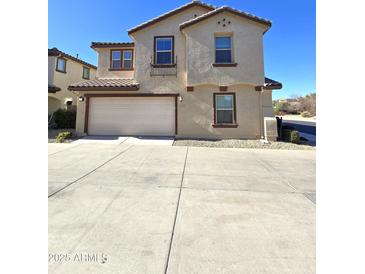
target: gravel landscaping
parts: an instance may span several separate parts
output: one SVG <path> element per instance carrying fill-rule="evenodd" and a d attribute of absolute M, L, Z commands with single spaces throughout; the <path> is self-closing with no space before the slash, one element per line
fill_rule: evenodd
<path fill-rule="evenodd" d="M 238 148 L 247 148 L 274 149 L 297 150 L 315 150 L 315 146 L 308 145 L 303 143 L 304 144 L 298 144 L 283 142 L 278 142 L 278 141 L 267 143 L 266 144 L 259 140 L 243 140 L 237 139 L 215 140 L 193 139 L 176 139 L 173 144 L 175 146 L 188 146 L 203 147 Z"/>

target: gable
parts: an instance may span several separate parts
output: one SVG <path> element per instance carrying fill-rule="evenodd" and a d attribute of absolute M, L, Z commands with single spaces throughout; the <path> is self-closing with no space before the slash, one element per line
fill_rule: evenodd
<path fill-rule="evenodd" d="M 182 30 L 200 23 L 203 23 L 213 17 L 217 17 L 218 15 L 227 14 L 234 15 L 232 16 L 240 18 L 243 20 L 251 22 L 260 25 L 265 28 L 264 33 L 271 27 L 271 21 L 255 16 L 251 14 L 224 6 L 224 7 L 219 8 L 187 21 L 180 24 L 180 30 Z M 224 23 L 223 21 L 222 26 Z"/>
<path fill-rule="evenodd" d="M 141 24 L 128 30 L 128 34 L 131 35 L 131 34 L 148 27 L 158 23 L 173 16 L 192 8 L 197 7 L 204 8 L 207 12 L 212 11 L 216 8 L 215 7 L 201 2 L 199 1 L 193 1 L 189 3 L 177 8 L 159 16 Z"/>

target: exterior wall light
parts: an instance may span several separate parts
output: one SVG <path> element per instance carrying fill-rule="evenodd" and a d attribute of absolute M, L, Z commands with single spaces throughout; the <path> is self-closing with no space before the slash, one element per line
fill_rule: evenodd
<path fill-rule="evenodd" d="M 84 102 L 84 98 L 85 97 L 81 96 L 78 98 L 79 102 Z"/>
<path fill-rule="evenodd" d="M 183 100 L 183 97 L 182 96 L 178 96 L 179 103 L 180 102 L 184 101 Z"/>

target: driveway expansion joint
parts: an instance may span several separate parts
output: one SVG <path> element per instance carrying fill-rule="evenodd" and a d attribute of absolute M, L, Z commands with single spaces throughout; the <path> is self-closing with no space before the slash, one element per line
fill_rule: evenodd
<path fill-rule="evenodd" d="M 49 156 L 52 156 L 59 153 L 64 152 L 64 151 L 68 151 L 76 147 L 78 147 L 80 144 L 76 144 L 76 145 L 75 144 L 74 145 L 71 145 L 72 143 L 70 144 L 71 145 L 71 147 L 68 148 L 66 148 L 62 150 L 50 154 L 48 154 L 48 158 Z"/>
<path fill-rule="evenodd" d="M 65 189 L 82 179 L 86 177 L 97 170 L 98 169 L 102 167 L 106 164 L 113 160 L 122 154 L 130 149 L 133 145 L 131 145 L 124 150 L 120 152 L 116 155 L 106 161 L 92 170 L 85 174 L 73 181 L 68 184 L 62 188 L 49 195 L 48 198 L 49 198 L 55 195 Z"/>
<path fill-rule="evenodd" d="M 294 191 L 272 191 L 264 190 L 246 189 L 232 189 L 226 188 L 228 189 L 222 188 L 211 188 L 187 187 L 181 187 L 184 189 L 194 190 L 203 191 L 221 191 L 246 192 L 264 193 L 277 194 L 302 194 L 302 193 Z"/>
<path fill-rule="evenodd" d="M 279 172 L 273 167 L 268 163 L 261 159 L 257 158 L 257 162 L 261 164 L 266 170 L 275 174 L 279 176 L 282 182 L 291 188 L 296 192 L 298 192 L 298 189 L 293 186 L 287 179 L 283 177 L 281 173 Z"/>
<path fill-rule="evenodd" d="M 171 234 L 170 242 L 169 247 L 168 254 L 165 267 L 165 271 L 164 273 L 166 274 L 168 270 L 169 262 L 173 241 L 174 235 L 177 219 L 178 212 L 181 196 L 182 189 L 183 187 L 183 183 L 186 165 L 189 148 L 190 147 L 187 147 L 185 156 L 184 165 L 182 173 L 179 191 L 175 214 L 173 226 Z"/>

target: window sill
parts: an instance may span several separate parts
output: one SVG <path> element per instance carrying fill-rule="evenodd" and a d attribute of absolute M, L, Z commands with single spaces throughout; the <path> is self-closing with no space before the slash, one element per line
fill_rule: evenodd
<path fill-rule="evenodd" d="M 82 77 L 82 79 L 86 80 L 90 80 L 90 78 L 88 78 Z"/>
<path fill-rule="evenodd" d="M 63 71 L 56 69 L 57 72 L 64 73 L 66 74 L 66 71 Z"/>
<path fill-rule="evenodd" d="M 213 67 L 236 67 L 237 65 L 237 63 L 213 63 Z"/>
<path fill-rule="evenodd" d="M 133 68 L 110 68 L 107 70 L 112 71 L 132 71 L 135 69 Z"/>
<path fill-rule="evenodd" d="M 236 128 L 240 125 L 237 124 L 212 124 L 213 128 Z"/>
<path fill-rule="evenodd" d="M 152 67 L 157 68 L 165 68 L 176 67 L 176 64 L 151 64 Z"/>

